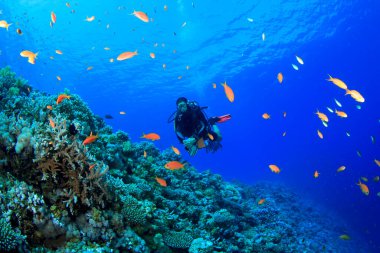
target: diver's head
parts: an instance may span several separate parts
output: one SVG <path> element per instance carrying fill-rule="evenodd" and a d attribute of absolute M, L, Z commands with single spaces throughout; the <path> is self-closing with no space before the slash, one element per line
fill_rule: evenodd
<path fill-rule="evenodd" d="M 188 102 L 187 98 L 183 97 L 179 97 L 181 98 L 178 98 L 176 102 L 177 108 L 178 111 L 182 113 L 186 112 L 187 108 L 187 102 Z"/>

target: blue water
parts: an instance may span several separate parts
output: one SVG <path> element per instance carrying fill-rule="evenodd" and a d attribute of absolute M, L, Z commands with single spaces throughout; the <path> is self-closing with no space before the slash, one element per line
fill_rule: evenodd
<path fill-rule="evenodd" d="M 379 236 L 380 232 L 380 197 L 376 196 L 380 189 L 380 183 L 372 182 L 373 176 L 380 176 L 380 168 L 374 163 L 374 159 L 380 160 L 380 107 L 378 78 L 380 53 L 379 21 L 375 16 L 380 10 L 380 4 L 377 0 L 359 1 L 235 1 L 135 1 L 70 1 L 71 8 L 66 7 L 64 1 L 15 0 L 2 0 L 0 4 L 0 19 L 13 23 L 7 31 L 0 27 L 0 67 L 11 66 L 13 71 L 27 79 L 32 86 L 52 94 L 62 93 L 65 88 L 80 95 L 97 115 L 111 114 L 115 119 L 105 121 L 115 129 L 128 132 L 133 141 L 138 141 L 143 132 L 157 132 L 162 138 L 155 143 L 162 150 L 174 145 L 180 149 L 186 159 L 200 171 L 208 169 L 223 176 L 227 180 L 237 180 L 249 183 L 264 181 L 285 183 L 308 199 L 314 200 L 324 208 L 345 220 L 372 248 L 374 252 L 380 252 Z M 166 121 L 175 108 L 175 99 L 180 96 L 185 96 L 209 108 L 205 111 L 210 116 L 232 113 L 232 120 L 219 125 L 223 136 L 223 149 L 214 154 L 207 154 L 202 150 L 194 157 L 188 156 L 174 134 L 172 125 Z M 327 81 L 328 74 L 341 79 L 352 89 L 358 90 L 366 99 L 359 110 L 356 102 L 341 89 Z M 40 53 L 33 66 L 19 55 L 22 49 Z M 221 83 L 225 80 L 234 91 L 236 100 L 231 104 L 226 98 Z M 363 175 L 368 178 L 369 196 L 364 196 L 356 184 Z M 130 14 L 135 10 L 145 11 L 152 20 L 146 24 Z M 130 60 L 117 61 L 116 57 L 122 52 L 136 50 L 139 54 Z M 315 113 L 318 109 L 327 114 L 330 120 L 327 128 L 323 126 Z M 328 112 L 325 106 L 342 110 L 348 114 L 348 118 L 342 119 Z M 280 174 L 270 172 L 268 164 L 277 164 L 282 170 Z M 49 26 L 51 10 L 57 14 L 57 21 L 53 28 Z M 285 77 L 281 86 L 275 78 L 280 71 Z M 345 164 L 347 171 L 337 174 L 336 169 Z M 267 111 L 272 118 L 266 121 L 260 116 Z M 93 22 L 84 22 L 85 16 L 96 16 Z M 300 56 L 306 64 L 299 65 L 294 55 Z M 317 137 L 317 128 L 325 135 L 323 141 Z M 312 176 L 316 169 L 321 173 L 317 180 Z M 334 98 L 343 104 L 341 109 L 335 104 Z M 16 34 L 15 28 L 21 28 L 23 35 Z M 155 60 L 149 57 L 150 52 L 157 54 Z M 294 70 L 291 64 L 297 64 L 300 70 Z M 55 54 L 56 49 L 62 50 L 63 55 Z M 120 115 L 119 111 L 125 111 L 127 115 Z M 373 144 L 370 135 L 377 139 Z M 363 157 L 357 156 L 358 149 Z M 215 81 L 217 88 L 211 86 Z"/>

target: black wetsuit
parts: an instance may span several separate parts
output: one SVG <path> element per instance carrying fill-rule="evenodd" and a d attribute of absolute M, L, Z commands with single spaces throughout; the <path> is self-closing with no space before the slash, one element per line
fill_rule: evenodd
<path fill-rule="evenodd" d="M 175 130 L 177 137 L 182 144 L 184 139 L 188 138 L 193 137 L 197 140 L 201 138 L 201 137 L 206 138 L 207 134 L 210 129 L 208 121 L 205 116 L 200 107 L 194 102 L 187 102 L 187 110 L 183 113 L 177 112 L 175 119 Z"/>

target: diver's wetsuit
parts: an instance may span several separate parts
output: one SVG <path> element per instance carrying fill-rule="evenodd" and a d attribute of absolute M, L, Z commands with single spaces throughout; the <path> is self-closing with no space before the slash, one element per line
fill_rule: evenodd
<path fill-rule="evenodd" d="M 181 143 L 187 138 L 193 137 L 197 139 L 197 140 L 202 137 L 206 138 L 209 129 L 209 125 L 208 121 L 202 111 L 200 107 L 194 102 L 187 103 L 188 108 L 186 112 L 182 113 L 177 113 L 174 124 L 177 137 Z"/>

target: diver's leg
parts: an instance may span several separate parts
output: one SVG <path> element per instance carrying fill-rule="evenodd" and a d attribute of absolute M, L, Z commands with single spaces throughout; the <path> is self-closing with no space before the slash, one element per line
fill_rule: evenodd
<path fill-rule="evenodd" d="M 220 131 L 217 125 L 215 123 L 212 127 L 213 132 L 216 133 L 217 137 L 216 141 L 220 141 L 222 140 L 222 136 Z"/>

